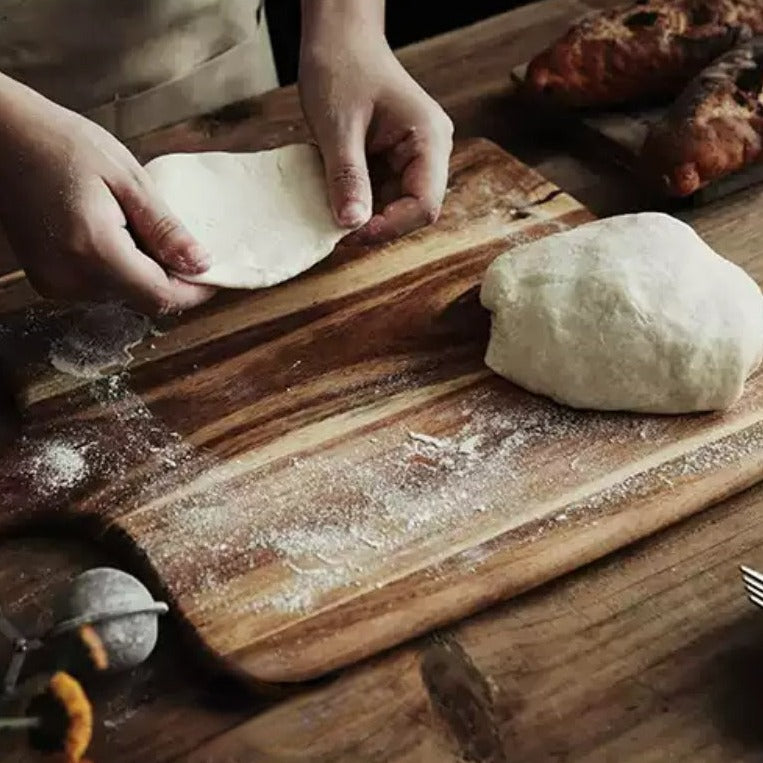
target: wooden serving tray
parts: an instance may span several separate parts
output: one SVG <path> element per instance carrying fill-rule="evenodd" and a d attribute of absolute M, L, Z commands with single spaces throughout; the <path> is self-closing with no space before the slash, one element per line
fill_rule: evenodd
<path fill-rule="evenodd" d="M 638 177 L 638 171 L 641 149 L 651 125 L 664 114 L 664 108 L 624 108 L 619 110 L 578 112 L 544 100 L 533 98 L 519 90 L 521 95 L 544 125 L 556 131 L 564 131 L 565 137 L 572 136 L 584 151 L 595 152 L 596 156 L 605 156 Z M 720 179 L 686 198 L 678 199 L 655 195 L 655 200 L 661 207 L 676 208 L 691 206 L 701 206 L 763 182 L 763 163 L 758 163 Z M 524 81 L 527 67 L 526 62 L 512 70 L 512 79 L 520 87 Z"/>

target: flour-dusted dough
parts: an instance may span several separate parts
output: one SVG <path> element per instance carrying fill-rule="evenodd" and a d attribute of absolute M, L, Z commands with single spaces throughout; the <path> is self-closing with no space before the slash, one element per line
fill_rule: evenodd
<path fill-rule="evenodd" d="M 167 204 L 212 256 L 212 266 L 203 274 L 184 279 L 224 287 L 253 289 L 274 285 L 300 274 L 328 255 L 347 232 L 334 221 L 329 204 L 321 159 L 317 148 L 307 144 L 294 144 L 273 150 L 253 153 L 208 152 L 164 155 L 149 162 L 145 167 Z"/>
<path fill-rule="evenodd" d="M 689 226 L 665 214 L 647 213 L 606 218 L 511 250 L 490 264 L 481 289 L 482 304 L 492 312 L 492 329 L 485 362 L 492 370 L 529 390 L 578 408 L 665 413 L 678 413 L 726 408 L 740 397 L 746 378 L 758 367 L 763 353 L 763 298 L 758 287 L 743 270 L 716 254 Z"/>

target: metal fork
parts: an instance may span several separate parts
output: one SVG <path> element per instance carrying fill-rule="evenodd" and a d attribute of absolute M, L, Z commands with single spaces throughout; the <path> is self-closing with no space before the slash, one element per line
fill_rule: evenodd
<path fill-rule="evenodd" d="M 749 600 L 755 605 L 763 609 L 763 574 L 751 568 L 745 566 L 741 566 L 741 570 L 744 583 Z"/>

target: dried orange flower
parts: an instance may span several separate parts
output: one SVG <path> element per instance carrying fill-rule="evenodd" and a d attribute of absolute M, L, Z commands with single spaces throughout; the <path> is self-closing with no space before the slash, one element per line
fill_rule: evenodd
<path fill-rule="evenodd" d="M 65 763 L 80 763 L 91 741 L 93 721 L 91 705 L 79 682 L 67 673 L 60 671 L 54 674 L 50 680 L 46 691 L 32 700 L 29 707 L 29 714 L 38 717 L 40 721 L 36 728 L 30 729 L 30 738 L 34 747 L 46 751 L 63 753 Z"/>
<path fill-rule="evenodd" d="M 89 663 L 96 671 L 105 671 L 108 667 L 108 655 L 102 640 L 94 628 L 90 625 L 83 625 L 78 630 L 79 640 L 86 650 Z"/>

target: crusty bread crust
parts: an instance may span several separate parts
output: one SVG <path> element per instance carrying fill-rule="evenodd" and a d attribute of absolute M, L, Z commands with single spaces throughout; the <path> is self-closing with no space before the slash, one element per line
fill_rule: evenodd
<path fill-rule="evenodd" d="M 757 37 L 724 54 L 693 80 L 661 119 L 652 126 L 641 153 L 642 168 L 651 181 L 658 184 L 672 196 L 687 196 L 715 180 L 763 158 L 763 37 Z"/>
<path fill-rule="evenodd" d="M 763 0 L 640 0 L 609 10 L 590 14 L 576 24 L 560 39 L 530 62 L 525 83 L 527 90 L 573 107 L 598 107 L 645 102 L 676 95 L 692 77 L 722 53 L 730 49 L 747 33 L 763 34 Z"/>

